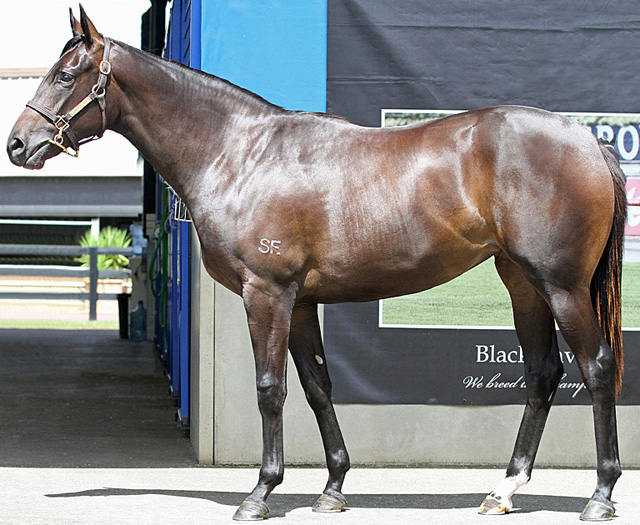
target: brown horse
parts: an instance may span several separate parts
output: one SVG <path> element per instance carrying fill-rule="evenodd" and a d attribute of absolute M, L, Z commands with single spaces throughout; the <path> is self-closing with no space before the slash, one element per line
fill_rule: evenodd
<path fill-rule="evenodd" d="M 46 160 L 111 128 L 131 141 L 188 204 L 201 243 L 204 263 L 212 277 L 243 298 L 255 357 L 258 402 L 263 424 L 263 455 L 258 484 L 236 512 L 235 520 L 256 520 L 267 515 L 266 499 L 283 477 L 283 411 L 287 349 L 291 352 L 309 403 L 316 415 L 326 453 L 330 480 L 313 510 L 339 512 L 346 504 L 341 488 L 350 463 L 333 407 L 317 314 L 317 303 L 373 300 L 420 291 L 443 284 L 492 256 L 512 299 L 516 330 L 524 353 L 528 398 L 515 449 L 504 479 L 482 504 L 480 513 L 508 513 L 512 496 L 529 479 L 547 416 L 562 373 L 554 320 L 572 350 L 593 401 L 597 450 L 597 487 L 581 518 L 599 520 L 613 517 L 612 490 L 621 472 L 618 454 L 615 403 L 622 375 L 620 312 L 621 249 L 626 205 L 623 175 L 614 156 L 583 127 L 566 118 L 533 108 L 501 107 L 469 112 L 423 125 L 371 130 L 328 115 L 285 111 L 226 81 L 147 54 L 100 35 L 82 9 L 80 23 L 72 16 L 73 37 L 12 129 L 7 148 L 12 163 L 32 169 L 41 168 Z"/>

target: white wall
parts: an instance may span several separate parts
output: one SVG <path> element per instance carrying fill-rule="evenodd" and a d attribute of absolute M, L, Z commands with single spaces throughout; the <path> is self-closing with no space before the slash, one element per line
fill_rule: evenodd
<path fill-rule="evenodd" d="M 0 0 L 0 68 L 46 67 L 52 65 L 57 60 L 64 45 L 72 37 L 69 21 L 69 7 L 73 8 L 75 16 L 79 19 L 78 0 Z M 140 46 L 141 25 L 140 17 L 151 5 L 150 0 L 81 0 L 83 7 L 100 32 L 105 35 L 137 47 Z"/>
<path fill-rule="evenodd" d="M 201 260 L 199 244 L 195 230 L 191 228 L 191 247 L 189 276 L 190 282 L 190 378 L 190 434 L 193 447 L 199 461 L 204 464 L 212 464 L 214 460 L 214 359 L 215 316 L 214 303 L 215 296 L 214 281 L 207 275 Z"/>
<path fill-rule="evenodd" d="M 76 3 L 65 0 L 1 0 L 0 5 L 0 69 L 13 68 L 49 68 L 56 62 L 64 45 L 71 36 L 69 17 L 69 6 L 73 6 L 77 19 L 80 13 Z M 81 156 L 77 160 L 62 154 L 49 160 L 39 174 L 52 175 L 141 175 L 141 167 L 138 162 L 138 153 L 125 139 L 111 132 L 107 132 L 102 140 L 82 146 Z M 83 0 L 82 4 L 99 31 L 106 35 L 140 48 L 140 17 L 150 6 L 149 0 Z M 24 79 L 0 79 L 0 176 L 25 176 L 27 171 L 12 165 L 3 150 L 5 142 L 15 121 L 35 92 L 41 80 L 37 78 Z"/>

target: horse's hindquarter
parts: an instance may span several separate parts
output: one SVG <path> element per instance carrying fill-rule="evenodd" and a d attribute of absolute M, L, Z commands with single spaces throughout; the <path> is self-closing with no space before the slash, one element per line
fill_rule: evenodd
<path fill-rule="evenodd" d="M 494 158 L 492 203 L 497 242 L 506 254 L 525 268 L 525 273 L 533 273 L 532 277 L 567 287 L 588 285 L 608 239 L 613 217 L 613 182 L 595 137 L 585 128 L 569 118 L 530 108 L 504 107 L 493 110 L 487 125 L 493 128 L 496 139 L 493 146 Z"/>
<path fill-rule="evenodd" d="M 595 139 L 589 131 L 570 119 L 532 108 L 501 107 L 462 114 L 424 126 L 386 130 L 356 130 L 350 140 L 343 140 L 347 152 L 334 176 L 340 177 L 327 188 L 327 242 L 319 260 L 314 292 L 321 302 L 367 300 L 424 290 L 446 282 L 501 251 L 541 278 L 568 286 L 588 284 L 609 236 L 613 212 L 612 179 Z"/>

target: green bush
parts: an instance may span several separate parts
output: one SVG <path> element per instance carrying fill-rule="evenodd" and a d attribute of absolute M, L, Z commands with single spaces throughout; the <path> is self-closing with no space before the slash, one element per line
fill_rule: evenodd
<path fill-rule="evenodd" d="M 86 231 L 79 241 L 80 246 L 87 247 L 127 247 L 131 245 L 131 238 L 128 231 L 108 226 L 101 230 L 97 239 L 92 235 L 90 230 Z M 129 264 L 128 258 L 123 255 L 117 254 L 98 254 L 98 269 L 103 270 L 115 270 L 127 268 Z M 89 254 L 84 254 L 76 259 L 84 267 L 89 267 Z"/>

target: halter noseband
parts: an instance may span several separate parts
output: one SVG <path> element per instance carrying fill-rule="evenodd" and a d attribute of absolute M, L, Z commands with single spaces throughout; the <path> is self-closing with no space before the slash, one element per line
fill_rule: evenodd
<path fill-rule="evenodd" d="M 105 37 L 103 57 L 99 67 L 99 75 L 97 83 L 93 86 L 90 94 L 86 97 L 65 115 L 59 115 L 37 103 L 33 101 L 28 102 L 26 106 L 36 111 L 52 123 L 59 132 L 48 142 L 62 149 L 64 153 L 78 158 L 80 145 L 102 137 L 106 128 L 106 119 L 105 98 L 107 85 L 112 68 L 109 58 L 111 44 L 109 39 Z M 101 131 L 96 135 L 78 140 L 70 128 L 72 119 L 94 101 L 98 103 L 101 113 Z M 64 146 L 64 133 L 69 140 L 73 152 Z"/>

